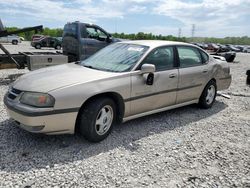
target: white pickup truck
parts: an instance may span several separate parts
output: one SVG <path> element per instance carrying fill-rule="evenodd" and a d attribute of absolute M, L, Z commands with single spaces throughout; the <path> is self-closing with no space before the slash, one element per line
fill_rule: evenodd
<path fill-rule="evenodd" d="M 9 35 L 5 37 L 0 37 L 0 43 L 13 43 L 11 44 L 16 45 L 21 42 L 20 38 L 16 35 Z"/>

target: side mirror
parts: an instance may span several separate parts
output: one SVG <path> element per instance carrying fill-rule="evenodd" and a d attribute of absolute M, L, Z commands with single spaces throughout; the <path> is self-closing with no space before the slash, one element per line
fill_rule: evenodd
<path fill-rule="evenodd" d="M 108 34 L 106 41 L 109 43 L 113 41 L 111 34 Z"/>
<path fill-rule="evenodd" d="M 141 68 L 141 73 L 143 74 L 147 73 L 151 73 L 155 72 L 155 65 L 151 64 L 143 64 Z"/>
<path fill-rule="evenodd" d="M 154 75 L 155 69 L 155 65 L 151 64 L 143 64 L 141 68 L 141 73 L 144 74 L 148 73 L 146 80 L 146 85 L 153 85 L 154 81 Z"/>

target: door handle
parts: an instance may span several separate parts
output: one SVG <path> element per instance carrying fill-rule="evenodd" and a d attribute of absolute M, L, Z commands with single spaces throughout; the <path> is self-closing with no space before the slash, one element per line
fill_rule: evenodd
<path fill-rule="evenodd" d="M 173 73 L 169 75 L 169 78 L 174 78 L 178 75 L 174 73 Z"/>
<path fill-rule="evenodd" d="M 208 69 L 204 69 L 203 72 L 203 73 L 207 73 L 208 71 Z"/>

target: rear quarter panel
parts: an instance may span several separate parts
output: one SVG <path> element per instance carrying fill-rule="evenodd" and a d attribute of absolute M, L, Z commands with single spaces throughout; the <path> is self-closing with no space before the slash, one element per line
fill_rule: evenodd
<path fill-rule="evenodd" d="M 211 58 L 211 63 L 213 66 L 213 70 L 212 77 L 215 78 L 217 86 L 217 90 L 223 90 L 228 89 L 231 83 L 232 77 L 230 73 L 230 68 L 229 64 L 225 61 L 217 60 L 213 58 Z"/>

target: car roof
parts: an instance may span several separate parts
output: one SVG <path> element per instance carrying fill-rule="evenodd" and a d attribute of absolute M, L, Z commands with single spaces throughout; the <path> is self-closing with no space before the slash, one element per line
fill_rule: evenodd
<path fill-rule="evenodd" d="M 196 46 L 188 43 L 180 42 L 173 41 L 157 40 L 131 40 L 129 41 L 123 41 L 119 43 L 133 44 L 140 45 L 148 46 L 152 48 L 168 45 L 181 45 Z"/>

